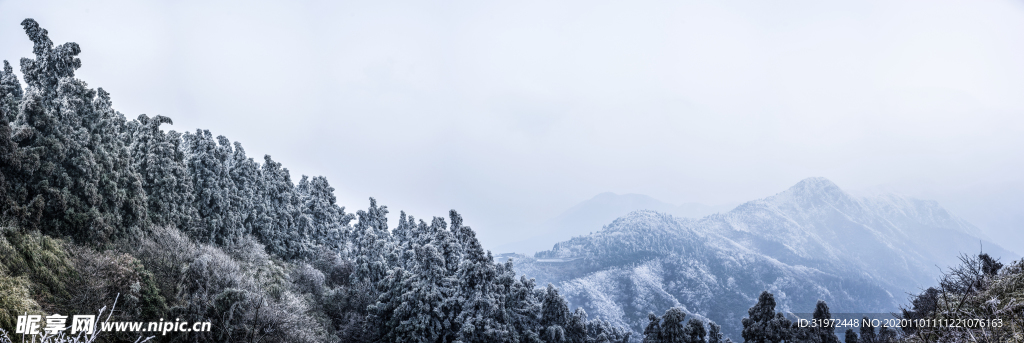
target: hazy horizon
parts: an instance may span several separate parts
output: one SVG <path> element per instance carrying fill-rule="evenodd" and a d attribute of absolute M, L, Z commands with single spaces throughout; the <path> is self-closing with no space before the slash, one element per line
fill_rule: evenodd
<path fill-rule="evenodd" d="M 1024 2 L 884 1 L 825 3 L 798 1 L 771 4 L 751 1 L 662 3 L 564 2 L 475 3 L 471 2 L 279 3 L 134 2 L 0 1 L 0 58 L 11 62 L 20 78 L 19 58 L 31 56 L 31 45 L 19 22 L 34 17 L 57 44 L 73 40 L 83 47 L 77 78 L 111 92 L 115 108 L 131 119 L 141 114 L 171 116 L 178 131 L 204 129 L 240 142 L 257 162 L 267 153 L 290 169 L 294 182 L 304 175 L 327 175 L 341 204 L 350 212 L 366 207 L 371 196 L 390 208 L 394 219 L 400 210 L 425 219 L 458 209 L 486 246 L 496 246 L 594 196 L 606 192 L 642 194 L 674 205 L 741 203 L 775 194 L 808 177 L 827 177 L 845 190 L 880 189 L 936 201 L 990 234 L 1006 238 L 1006 248 L 1024 254 L 1024 133 Z"/>

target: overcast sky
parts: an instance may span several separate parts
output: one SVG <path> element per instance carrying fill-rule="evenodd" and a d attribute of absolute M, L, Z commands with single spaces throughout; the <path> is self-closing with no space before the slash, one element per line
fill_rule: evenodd
<path fill-rule="evenodd" d="M 82 45 L 80 79 L 111 92 L 116 108 L 132 119 L 141 113 L 173 117 L 175 130 L 207 129 L 241 143 L 258 162 L 267 153 L 290 169 L 295 181 L 303 174 L 328 176 L 341 203 L 351 211 L 367 206 L 370 195 L 396 213 L 401 209 L 423 219 L 458 209 L 488 247 L 521 236 L 523 231 L 600 192 L 645 194 L 670 203 L 736 203 L 774 194 L 809 176 L 825 176 L 846 189 L 892 187 L 950 204 L 982 227 L 984 210 L 1024 223 L 1024 123 L 1024 1 L 504 1 L 235 2 L 187 1 L 0 1 L 0 58 L 15 61 L 31 55 L 31 44 L 18 24 L 26 17 L 35 18 L 58 44 L 71 40 Z M 1013 225 L 1002 222 L 982 228 L 997 234 Z"/>

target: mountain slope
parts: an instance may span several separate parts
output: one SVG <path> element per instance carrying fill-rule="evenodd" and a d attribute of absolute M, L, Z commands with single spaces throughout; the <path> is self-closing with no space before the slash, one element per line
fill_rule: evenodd
<path fill-rule="evenodd" d="M 959 252 L 974 253 L 978 248 L 978 229 L 944 210 L 937 203 L 890 195 L 871 198 L 853 197 L 825 178 L 809 178 L 776 195 L 743 204 L 731 211 L 694 220 L 650 211 L 637 211 L 614 221 L 599 232 L 565 241 L 518 263 L 521 273 L 538 278 L 539 284 L 556 283 L 574 306 L 581 306 L 591 314 L 642 331 L 647 312 L 661 313 L 669 306 L 683 306 L 688 312 L 717 321 L 726 333 L 738 339 L 741 319 L 763 289 L 775 293 L 782 311 L 808 312 L 819 298 L 828 302 L 835 312 L 886 312 L 895 310 L 907 294 L 933 282 L 938 270 L 934 265 L 948 266 Z M 987 241 L 985 250 L 994 256 L 1017 257 Z"/>

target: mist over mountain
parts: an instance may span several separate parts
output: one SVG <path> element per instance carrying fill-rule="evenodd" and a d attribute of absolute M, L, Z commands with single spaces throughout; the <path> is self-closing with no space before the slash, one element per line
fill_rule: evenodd
<path fill-rule="evenodd" d="M 834 312 L 893 312 L 909 293 L 916 293 L 936 280 L 940 267 L 954 264 L 957 253 L 977 253 L 981 243 L 989 254 L 1009 261 L 1019 256 L 981 238 L 978 228 L 950 213 L 935 202 L 890 195 L 854 197 L 825 178 L 809 178 L 774 196 L 747 202 L 726 213 L 714 214 L 700 219 L 684 218 L 649 210 L 633 212 L 608 224 L 600 231 L 555 244 L 553 248 L 516 262 L 519 273 L 538 278 L 538 284 L 552 283 L 560 287 L 573 306 L 581 306 L 592 315 L 642 332 L 647 314 L 673 306 L 682 306 L 687 312 L 722 323 L 724 333 L 738 339 L 739 321 L 763 289 L 775 293 L 782 312 L 807 312 L 819 299 L 827 302 Z"/>
<path fill-rule="evenodd" d="M 729 211 L 737 204 L 711 205 L 696 203 L 687 203 L 680 205 L 675 205 L 641 194 L 618 194 L 610 192 L 606 192 L 597 195 L 568 209 L 557 216 L 546 221 L 533 230 L 528 238 L 500 245 L 494 249 L 499 252 L 512 252 L 528 254 L 547 249 L 557 242 L 564 241 L 576 236 L 585 235 L 599 231 L 606 225 L 615 219 L 639 210 L 649 210 L 684 218 L 699 218 L 710 214 Z"/>

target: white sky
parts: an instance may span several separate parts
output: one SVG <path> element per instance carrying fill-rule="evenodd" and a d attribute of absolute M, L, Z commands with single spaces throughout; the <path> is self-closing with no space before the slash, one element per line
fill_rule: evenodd
<path fill-rule="evenodd" d="M 669 202 L 731 203 L 772 195 L 809 176 L 825 176 L 848 190 L 888 185 L 936 199 L 952 199 L 990 210 L 989 203 L 1020 210 L 1024 192 L 1024 1 L 512 1 L 230 2 L 188 1 L 0 1 L 0 58 L 15 61 L 31 54 L 31 44 L 18 24 L 26 17 L 36 18 L 57 44 L 72 40 L 81 44 L 83 66 L 76 76 L 112 93 L 115 107 L 132 119 L 141 113 L 170 116 L 177 131 L 203 128 L 241 143 L 258 162 L 268 153 L 291 170 L 295 181 L 303 174 L 327 176 L 349 212 L 366 206 L 371 195 L 396 213 L 403 209 L 421 219 L 459 209 L 487 246 L 516 239 L 534 225 L 600 192 L 641 193 Z M 1009 223 L 982 228 L 999 234 Z"/>

